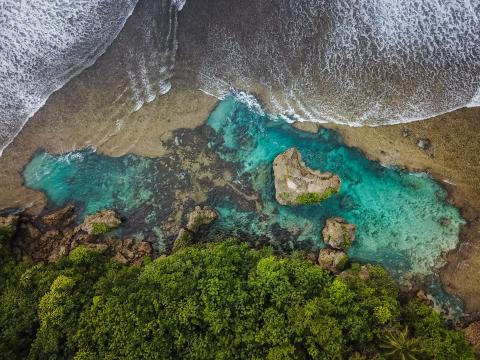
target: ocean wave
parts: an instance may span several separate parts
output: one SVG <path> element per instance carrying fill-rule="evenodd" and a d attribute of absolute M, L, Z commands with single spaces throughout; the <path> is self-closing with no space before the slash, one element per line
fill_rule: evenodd
<path fill-rule="evenodd" d="M 341 123 L 353 126 L 396 124 L 419 120 L 467 106 L 477 106 L 479 102 L 480 72 L 480 0 L 408 0 L 404 1 L 374 0 L 351 1 L 341 0 L 282 0 L 262 1 L 240 0 L 233 2 L 226 0 L 205 0 L 200 2 L 188 2 L 183 15 L 188 28 L 181 39 L 187 58 L 196 57 L 203 91 L 221 97 L 235 89 L 256 93 L 278 113 L 295 112 L 309 120 Z"/>

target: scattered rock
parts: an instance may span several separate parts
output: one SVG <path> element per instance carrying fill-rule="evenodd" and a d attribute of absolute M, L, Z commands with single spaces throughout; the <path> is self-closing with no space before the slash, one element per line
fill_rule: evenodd
<path fill-rule="evenodd" d="M 104 241 L 107 246 L 105 253 L 110 256 L 117 261 L 124 264 L 129 263 L 136 265 L 141 264 L 146 256 L 150 256 L 153 250 L 151 244 L 147 242 L 143 241 L 138 242 L 138 241 L 132 238 L 129 238 L 122 240 L 115 238 L 109 238 Z"/>
<path fill-rule="evenodd" d="M 92 215 L 86 217 L 83 222 L 79 227 L 79 229 L 84 231 L 88 234 L 95 235 L 99 235 L 110 231 L 116 228 L 121 225 L 121 220 L 115 211 L 111 210 L 103 210 Z"/>
<path fill-rule="evenodd" d="M 475 349 L 478 355 L 479 354 L 480 356 L 480 321 L 477 321 L 473 322 L 469 325 L 463 330 L 464 332 L 465 337 L 472 345 Z"/>
<path fill-rule="evenodd" d="M 421 289 L 417 291 L 416 296 L 418 300 L 426 305 L 433 306 L 433 302 L 432 299 L 429 298 L 427 293 L 422 289 Z"/>
<path fill-rule="evenodd" d="M 326 248 L 328 249 L 321 249 L 319 255 L 318 259 L 318 263 L 321 268 L 329 271 L 335 274 L 339 273 L 347 267 L 348 263 L 348 257 L 345 252 L 337 250 Z"/>
<path fill-rule="evenodd" d="M 35 261 L 53 262 L 64 256 L 69 254 L 72 250 L 81 245 L 114 258 L 123 263 L 140 264 L 146 256 L 152 255 L 152 246 L 147 242 L 140 242 L 130 238 L 124 240 L 100 237 L 103 233 L 119 226 L 121 221 L 116 213 L 111 210 L 104 210 L 96 214 L 87 217 L 81 225 L 74 227 L 74 221 L 76 216 L 74 207 L 70 205 L 40 217 L 34 217 L 24 214 L 20 216 L 0 217 L 0 229 L 4 228 L 13 233 L 19 224 L 13 247 L 14 252 L 19 258 L 29 258 Z"/>
<path fill-rule="evenodd" d="M 356 225 L 347 223 L 344 219 L 339 217 L 327 219 L 326 224 L 322 232 L 324 242 L 333 248 L 341 250 L 345 250 L 349 248 L 355 239 L 355 235 Z"/>
<path fill-rule="evenodd" d="M 283 205 L 306 205 L 318 203 L 326 199 L 340 190 L 340 178 L 336 175 L 332 174 L 328 172 L 324 173 L 310 169 L 304 164 L 300 154 L 296 148 L 292 148 L 277 156 L 274 161 L 273 166 L 275 180 L 276 198 L 279 203 Z"/>

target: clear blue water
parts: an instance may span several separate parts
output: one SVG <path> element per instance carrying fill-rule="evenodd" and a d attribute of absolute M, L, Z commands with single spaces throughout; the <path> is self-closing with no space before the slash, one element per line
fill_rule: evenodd
<path fill-rule="evenodd" d="M 390 269 L 398 278 L 407 278 L 411 275 L 430 275 L 442 264 L 441 253 L 455 247 L 463 221 L 457 209 L 446 202 L 446 192 L 426 174 L 413 174 L 386 167 L 369 160 L 358 150 L 345 146 L 335 132 L 321 129 L 317 135 L 297 131 L 281 119 L 275 119 L 264 113 L 258 105 L 252 106 L 232 96 L 220 102 L 205 124 L 212 135 L 199 151 L 215 152 L 221 159 L 218 165 L 229 164 L 236 171 L 232 183 L 246 193 L 257 192 L 261 201 L 260 213 L 241 203 L 232 191 L 213 187 L 207 203 L 216 207 L 222 215 L 211 231 L 235 231 L 268 239 L 281 238 L 287 247 L 295 247 L 305 241 L 322 248 L 321 230 L 327 217 L 340 216 L 357 225 L 357 239 L 349 252 L 354 259 L 381 263 Z M 23 172 L 26 185 L 45 192 L 53 206 L 61 206 L 72 201 L 81 205 L 84 215 L 106 208 L 114 208 L 153 231 L 164 247 L 164 240 L 158 225 L 168 217 L 175 194 L 174 187 L 184 186 L 187 192 L 190 185 L 183 175 L 173 170 L 172 162 L 165 157 L 153 159 L 130 155 L 114 158 L 102 155 L 88 149 L 57 156 L 38 152 Z M 291 207 L 278 205 L 274 197 L 273 175 L 271 165 L 275 156 L 293 146 L 297 147 L 309 167 L 338 174 L 342 180 L 341 192 L 319 205 Z M 204 134 L 198 130 L 196 137 Z"/>

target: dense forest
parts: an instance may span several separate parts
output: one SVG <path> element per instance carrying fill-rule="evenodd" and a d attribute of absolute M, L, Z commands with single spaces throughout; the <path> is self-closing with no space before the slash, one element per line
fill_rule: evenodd
<path fill-rule="evenodd" d="M 182 248 L 171 255 L 154 259 L 146 258 L 141 266 L 123 265 L 96 252 L 81 246 L 51 264 L 16 261 L 5 234 L 1 242 L 0 313 L 0 352 L 3 359 L 248 359 L 474 359 L 473 351 L 459 331 L 448 329 L 441 316 L 417 300 L 408 302 L 400 301 L 396 284 L 386 271 L 377 266 L 353 264 L 351 268 L 335 277 L 309 261 L 304 253 L 279 254 L 268 248 L 254 250 L 234 239 Z"/>

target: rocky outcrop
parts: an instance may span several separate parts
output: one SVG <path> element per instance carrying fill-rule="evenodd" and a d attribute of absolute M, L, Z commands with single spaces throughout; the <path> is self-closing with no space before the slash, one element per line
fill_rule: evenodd
<path fill-rule="evenodd" d="M 463 330 L 464 332 L 465 337 L 472 345 L 475 349 L 477 353 L 477 355 L 480 355 L 480 321 L 476 321 L 474 322 L 473 322 Z"/>
<path fill-rule="evenodd" d="M 39 217 L 33 217 L 26 215 L 17 216 L 18 228 L 13 245 L 14 251 L 19 258 L 29 258 L 35 261 L 53 262 L 62 256 L 68 255 L 72 250 L 81 245 L 104 254 L 117 260 L 122 263 L 140 264 L 144 258 L 152 253 L 152 246 L 147 242 L 139 242 L 133 239 L 105 238 L 104 233 L 120 225 L 121 221 L 116 213 L 111 210 L 105 210 L 87 217 L 82 224 L 75 226 L 76 213 L 73 205 L 69 205 L 63 208 Z"/>
<path fill-rule="evenodd" d="M 304 163 L 299 152 L 296 148 L 292 148 L 277 156 L 274 161 L 273 166 L 275 181 L 276 198 L 279 203 L 283 205 L 306 205 L 318 203 L 326 199 L 340 190 L 340 178 L 336 175 L 332 174 L 328 172 L 324 173 L 310 169 Z"/>
<path fill-rule="evenodd" d="M 98 235 L 106 233 L 120 226 L 122 222 L 116 212 L 112 210 L 103 210 L 92 215 L 86 217 L 83 222 L 78 228 L 90 235 Z"/>
<path fill-rule="evenodd" d="M 324 243 L 335 249 L 343 250 L 347 250 L 351 245 L 355 239 L 356 226 L 347 222 L 343 218 L 337 217 L 327 219 L 325 226 L 322 232 Z"/>
<path fill-rule="evenodd" d="M 176 239 L 175 239 L 172 250 L 174 252 L 181 248 L 192 244 L 194 240 L 195 235 L 203 228 L 207 227 L 212 223 L 219 218 L 218 212 L 214 209 L 210 207 L 204 207 L 196 206 L 194 210 L 190 213 L 188 217 L 188 221 L 185 227 L 181 228 Z"/>
<path fill-rule="evenodd" d="M 318 263 L 321 268 L 331 272 L 337 274 L 344 270 L 348 264 L 348 257 L 345 252 L 338 250 L 326 248 L 320 250 L 318 259 Z"/>

